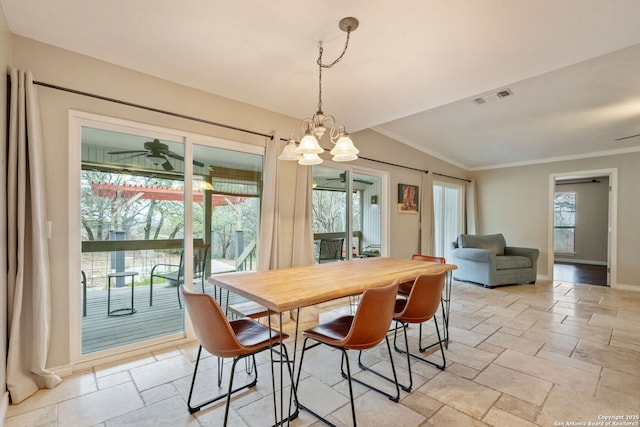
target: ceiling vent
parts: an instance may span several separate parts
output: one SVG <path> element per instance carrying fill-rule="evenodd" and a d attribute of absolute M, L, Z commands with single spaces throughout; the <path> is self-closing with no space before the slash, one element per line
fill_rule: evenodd
<path fill-rule="evenodd" d="M 493 102 L 506 97 L 513 95 L 513 92 L 509 89 L 504 89 L 492 94 L 488 94 L 473 100 L 478 105 L 484 104 L 489 102 Z"/>

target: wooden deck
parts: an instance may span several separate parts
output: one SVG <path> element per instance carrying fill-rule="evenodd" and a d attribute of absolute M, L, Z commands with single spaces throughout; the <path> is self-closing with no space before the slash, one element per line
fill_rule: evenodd
<path fill-rule="evenodd" d="M 87 316 L 82 318 L 82 353 L 85 354 L 181 332 L 184 330 L 183 310 L 178 303 L 176 287 L 164 283 L 154 284 L 153 295 L 153 306 L 149 305 L 150 286 L 134 286 L 134 314 L 113 317 L 107 315 L 107 290 L 87 290 Z M 111 290 L 111 310 L 127 307 L 131 305 L 131 290 L 129 286 L 117 288 L 113 286 Z M 229 295 L 229 305 L 247 300 L 234 294 Z M 205 282 L 205 292 L 214 296 L 214 285 Z M 194 291 L 202 291 L 198 281 L 194 286 Z M 225 297 L 222 302 L 227 302 Z"/>

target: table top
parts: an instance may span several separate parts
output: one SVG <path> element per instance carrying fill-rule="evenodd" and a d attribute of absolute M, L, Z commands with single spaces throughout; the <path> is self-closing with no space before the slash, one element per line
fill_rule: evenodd
<path fill-rule="evenodd" d="M 139 274 L 138 272 L 130 271 L 123 271 L 125 272 L 120 272 L 108 273 L 107 275 L 110 277 L 119 277 L 134 276 Z"/>
<path fill-rule="evenodd" d="M 264 306 L 275 312 L 282 312 L 316 304 L 347 296 L 360 294 L 367 288 L 389 284 L 398 278 L 402 282 L 412 281 L 421 274 L 455 270 L 456 265 L 382 257 L 374 257 L 353 260 L 255 272 L 238 272 L 214 275 L 208 278 L 209 282 L 247 298 Z"/>

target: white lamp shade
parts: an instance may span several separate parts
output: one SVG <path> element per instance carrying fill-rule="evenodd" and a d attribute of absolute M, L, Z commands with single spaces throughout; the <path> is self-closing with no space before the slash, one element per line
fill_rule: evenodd
<path fill-rule="evenodd" d="M 334 148 L 329 152 L 334 156 L 333 160 L 338 162 L 342 162 L 356 160 L 358 157 L 359 150 L 354 146 L 352 141 L 347 134 L 343 134 L 338 140 Z"/>
<path fill-rule="evenodd" d="M 301 159 L 297 162 L 301 165 L 315 165 L 320 164 L 324 161 L 315 153 L 310 153 L 312 154 L 303 154 Z"/>
<path fill-rule="evenodd" d="M 302 156 L 296 152 L 297 146 L 293 139 L 286 144 L 281 154 L 278 158 L 279 160 L 294 161 L 298 161 L 302 159 Z"/>
<path fill-rule="evenodd" d="M 319 144 L 317 140 L 311 133 L 307 132 L 301 141 L 295 152 L 299 154 L 318 154 L 324 152 L 324 150 Z"/>

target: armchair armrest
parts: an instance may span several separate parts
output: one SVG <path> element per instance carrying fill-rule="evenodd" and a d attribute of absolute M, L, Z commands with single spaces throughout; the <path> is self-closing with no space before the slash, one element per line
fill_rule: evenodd
<path fill-rule="evenodd" d="M 159 263 L 161 264 L 156 264 L 152 269 L 150 274 L 153 276 L 155 272 L 158 267 L 163 267 L 165 268 L 161 269 L 161 274 L 165 272 L 170 268 L 177 269 L 181 268 L 179 267 L 181 266 L 173 264 Z"/>
<path fill-rule="evenodd" d="M 453 257 L 470 261 L 488 262 L 490 263 L 495 262 L 495 255 L 490 251 L 485 249 L 473 248 L 457 248 L 452 251 Z"/>
<path fill-rule="evenodd" d="M 505 249 L 505 255 L 516 256 L 523 256 L 531 259 L 534 264 L 537 260 L 539 255 L 539 250 L 535 248 L 511 247 L 507 246 Z"/>

